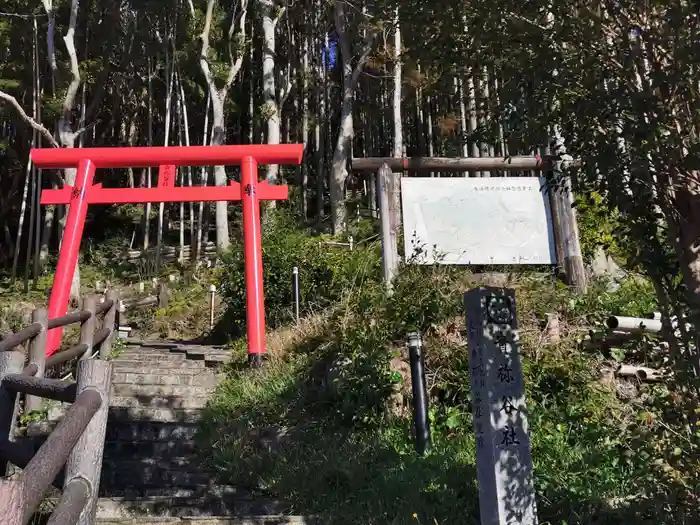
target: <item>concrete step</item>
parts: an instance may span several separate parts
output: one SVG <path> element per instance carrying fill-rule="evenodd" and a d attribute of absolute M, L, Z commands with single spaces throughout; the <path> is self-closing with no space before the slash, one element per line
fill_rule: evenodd
<path fill-rule="evenodd" d="M 135 393 L 131 396 L 112 396 L 110 406 L 116 408 L 146 408 L 171 410 L 194 409 L 202 409 L 206 407 L 208 400 L 208 396 L 196 397 L 166 396 L 146 394 L 137 394 Z"/>
<path fill-rule="evenodd" d="M 107 431 L 106 440 L 109 442 L 113 441 L 142 442 L 162 442 L 177 441 L 181 442 L 190 441 L 195 437 L 198 427 L 196 423 L 173 422 L 143 421 L 122 421 L 112 418 L 107 427 Z"/>
<path fill-rule="evenodd" d="M 103 497 L 99 498 L 96 517 L 103 520 L 107 519 L 111 520 L 129 518 L 153 519 L 149 516 L 156 516 L 160 518 L 184 518 L 222 516 L 229 516 L 232 520 L 237 516 L 281 517 L 287 507 L 275 500 L 251 497 L 247 498 L 233 494 L 231 495 L 196 497 L 176 497 L 164 496 L 142 497 Z"/>
<path fill-rule="evenodd" d="M 166 361 L 186 361 L 186 355 L 182 353 L 169 352 L 167 353 L 156 353 L 146 352 L 130 351 L 128 352 L 122 352 L 117 354 L 113 359 L 113 361 L 131 360 L 140 361 L 153 361 L 157 362 Z"/>
<path fill-rule="evenodd" d="M 202 371 L 202 373 L 197 375 L 189 374 L 173 374 L 151 373 L 136 373 L 114 372 L 112 380 L 114 384 L 145 385 L 179 385 L 213 387 L 226 377 L 222 374 L 215 374 Z"/>
<path fill-rule="evenodd" d="M 144 440 L 117 440 L 105 442 L 104 453 L 104 458 L 130 458 L 134 459 L 147 458 L 162 458 L 192 456 L 196 456 L 197 452 L 197 448 L 194 439 L 182 439 L 162 441 Z"/>
<path fill-rule="evenodd" d="M 162 460 L 150 463 L 144 462 L 119 460 L 111 461 L 105 458 L 100 482 L 100 490 L 103 495 L 112 495 L 113 490 L 138 488 L 187 487 L 196 487 L 205 485 L 213 479 L 213 473 L 201 469 L 200 463 L 193 458 L 180 461 L 168 461 Z"/>
<path fill-rule="evenodd" d="M 117 352 L 118 356 L 129 355 L 141 355 L 162 356 L 166 356 L 177 355 L 182 354 L 182 352 L 178 352 L 173 349 L 155 349 L 140 347 L 133 347 L 129 346 L 121 349 Z"/>
<path fill-rule="evenodd" d="M 147 395 L 163 397 L 204 397 L 208 398 L 215 390 L 214 386 L 171 385 L 137 384 L 112 384 L 112 397 L 137 396 Z"/>
<path fill-rule="evenodd" d="M 161 407 L 157 408 L 151 407 L 124 407 L 112 406 L 110 409 L 110 421 L 108 427 L 113 421 L 126 422 L 142 421 L 168 423 L 195 423 L 201 419 L 201 409 L 165 408 Z"/>
<path fill-rule="evenodd" d="M 97 518 L 95 524 L 106 525 L 309 525 L 318 523 L 308 518 L 300 516 L 266 515 L 268 516 L 224 517 L 195 517 L 171 518 L 150 517 L 115 519 L 103 519 Z"/>
<path fill-rule="evenodd" d="M 174 440 L 187 441 L 194 439 L 198 429 L 197 422 L 185 422 L 177 421 L 165 422 L 149 420 L 130 420 L 118 419 L 122 414 L 113 414 L 108 423 L 106 431 L 106 441 L 110 442 L 114 441 L 165 442 Z M 41 439 L 48 435 L 56 425 L 57 421 L 44 421 L 32 425 L 32 430 L 25 439 Z"/>
<path fill-rule="evenodd" d="M 223 352 L 191 351 L 188 350 L 186 353 L 187 360 L 198 360 L 215 361 L 223 363 L 230 361 L 232 356 L 229 352 Z"/>
<path fill-rule="evenodd" d="M 156 370 L 206 370 L 206 362 L 193 360 L 166 360 L 155 362 L 142 361 L 130 359 L 113 360 L 115 372 L 131 372 L 152 373 Z"/>
<path fill-rule="evenodd" d="M 176 406 L 120 406 L 113 403 L 110 405 L 108 427 L 116 422 L 135 422 L 139 421 L 148 422 L 173 423 L 195 423 L 201 419 L 201 408 L 189 408 Z M 53 427 L 58 420 L 63 416 L 68 407 L 67 403 L 64 407 L 58 406 L 50 409 L 48 415 L 49 429 Z"/>

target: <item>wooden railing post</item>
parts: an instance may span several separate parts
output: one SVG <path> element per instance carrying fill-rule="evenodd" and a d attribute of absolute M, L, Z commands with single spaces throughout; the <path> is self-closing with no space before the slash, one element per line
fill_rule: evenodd
<path fill-rule="evenodd" d="M 16 480 L 0 480 L 0 524 L 5 525 L 22 525 L 24 512 L 23 511 L 25 504 L 22 483 Z"/>
<path fill-rule="evenodd" d="M 89 359 L 93 352 L 93 343 L 96 327 L 96 317 L 95 313 L 96 305 L 96 301 L 94 296 L 86 296 L 83 300 L 82 309 L 90 313 L 90 315 L 81 325 L 80 343 L 88 346 L 81 359 Z"/>
<path fill-rule="evenodd" d="M 84 359 L 79 362 L 77 370 L 77 395 L 86 390 L 91 389 L 99 392 L 104 402 L 95 414 L 73 449 L 66 464 L 66 470 L 64 490 L 68 488 L 73 480 L 80 478 L 87 480 L 90 485 L 91 494 L 78 520 L 75 525 L 93 525 L 98 494 L 96 490 L 99 486 L 109 406 L 112 372 L 112 363 L 108 361 Z"/>
<path fill-rule="evenodd" d="M 24 366 L 24 356 L 22 352 L 8 351 L 0 352 L 0 441 L 10 440 L 15 422 L 17 394 L 2 386 L 2 379 L 9 374 L 17 374 L 21 373 Z M 6 475 L 8 463 L 4 461 L 0 461 L 0 477 Z"/>
<path fill-rule="evenodd" d="M 41 331 L 31 341 L 29 347 L 29 365 L 34 364 L 37 368 L 37 372 L 34 377 L 39 378 L 43 378 L 45 373 L 46 353 L 48 326 L 48 312 L 46 308 L 38 308 L 32 312 L 32 319 L 33 323 L 41 324 Z M 25 404 L 24 409 L 25 413 L 41 409 L 43 403 L 42 398 L 36 396 L 28 395 L 25 398 Z"/>
<path fill-rule="evenodd" d="M 110 329 L 110 334 L 100 347 L 100 359 L 105 359 L 109 356 L 118 327 L 116 326 L 119 303 L 118 295 L 115 291 L 111 290 L 107 293 L 106 300 L 112 301 L 112 304 L 105 314 L 104 316 L 103 327 Z"/>

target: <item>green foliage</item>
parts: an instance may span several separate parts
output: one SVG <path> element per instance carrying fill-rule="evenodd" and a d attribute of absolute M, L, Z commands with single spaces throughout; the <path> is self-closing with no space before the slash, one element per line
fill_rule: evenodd
<path fill-rule="evenodd" d="M 624 261 L 626 255 L 620 246 L 620 231 L 621 227 L 619 214 L 615 209 L 611 210 L 606 204 L 603 198 L 599 193 L 592 191 L 575 199 L 574 205 L 577 211 L 577 220 L 579 229 L 581 248 L 584 260 L 589 261 L 593 258 L 598 247 L 602 247 L 607 254 L 619 261 Z"/>
<path fill-rule="evenodd" d="M 461 523 L 478 521 L 474 444 L 468 356 L 462 341 L 461 293 L 470 286 L 469 274 L 451 267 L 404 266 L 394 284 L 394 294 L 388 297 L 379 279 L 379 264 L 372 251 L 359 252 L 336 263 L 366 268 L 364 272 L 337 271 L 358 276 L 342 289 L 318 288 L 328 306 L 323 323 L 295 328 L 299 336 L 282 358 L 273 359 L 264 370 L 253 372 L 235 367 L 212 401 L 199 438 L 209 460 L 221 473 L 221 481 L 259 487 L 290 501 L 296 513 L 320 515 L 329 524 Z M 652 409 L 652 399 L 666 399 L 653 391 L 630 406 L 620 402 L 611 387 L 599 381 L 598 370 L 606 364 L 599 356 L 582 353 L 575 345 L 575 329 L 559 344 L 542 347 L 539 323 L 545 312 L 558 312 L 563 326 L 588 326 L 612 314 L 640 315 L 658 308 L 648 282 L 629 277 L 616 292 L 606 291 L 605 283 L 593 283 L 588 294 L 574 297 L 568 289 L 549 280 L 522 277 L 516 285 L 522 347 L 540 517 L 543 523 L 621 524 L 645 519 L 660 497 L 675 498 L 687 492 L 688 475 L 696 464 L 688 457 L 683 468 L 668 465 L 680 443 L 650 431 L 660 425 L 639 424 Z M 394 407 L 395 391 L 411 388 L 395 364 L 405 359 L 404 340 L 407 331 L 420 330 L 426 343 L 428 382 L 430 386 L 433 450 L 423 459 L 413 453 L 411 413 Z M 296 254 L 304 253 L 296 230 L 272 228 L 267 234 L 268 256 L 278 268 L 293 266 L 282 255 L 297 246 Z M 654 515 L 655 523 L 674 523 L 674 515 L 683 515 L 683 497 L 660 507 Z"/>
<path fill-rule="evenodd" d="M 375 243 L 353 251 L 323 244 L 331 237 L 311 237 L 295 226 L 285 211 L 270 213 L 265 219 L 263 229 L 263 263 L 266 315 L 271 326 L 278 325 L 282 320 L 290 319 L 292 304 L 292 275 L 294 266 L 299 267 L 301 300 L 304 312 L 321 309 L 338 300 L 346 290 L 354 288 L 360 275 L 373 277 L 377 275 L 378 248 Z M 245 285 L 243 244 L 239 241 L 234 244 L 224 260 L 223 269 L 219 278 L 221 293 L 226 303 L 237 334 L 245 327 Z"/>

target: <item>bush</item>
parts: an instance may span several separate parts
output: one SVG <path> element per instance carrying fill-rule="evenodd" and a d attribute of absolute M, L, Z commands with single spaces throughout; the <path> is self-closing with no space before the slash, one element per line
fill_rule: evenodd
<path fill-rule="evenodd" d="M 315 268 L 335 269 L 334 275 L 356 276 L 337 289 L 329 277 L 318 294 L 329 306 L 324 326 L 298 327 L 299 337 L 283 356 L 261 371 L 234 370 L 219 390 L 203 423 L 202 448 L 207 450 L 223 481 L 262 488 L 292 503 L 295 513 L 320 515 L 330 525 L 369 524 L 457 523 L 478 521 L 474 439 L 472 427 L 469 365 L 463 339 L 462 292 L 471 286 L 468 272 L 450 267 L 404 266 L 394 282 L 394 294 L 388 297 L 380 280 L 376 251 L 341 252 L 328 250 L 334 257 L 319 255 Z M 586 296 L 575 296 L 564 287 L 545 279 L 521 278 L 516 284 L 525 376 L 540 517 L 543 523 L 617 524 L 643 521 L 653 509 L 655 523 L 681 523 L 691 507 L 674 498 L 684 490 L 686 470 L 674 481 L 658 465 L 661 441 L 638 430 L 635 420 L 650 409 L 643 397 L 630 407 L 616 399 L 614 389 L 601 382 L 597 372 L 605 363 L 600 356 L 581 352 L 575 344 L 577 329 L 613 313 L 639 314 L 655 307 L 653 295 L 646 283 L 631 278 L 616 293 L 594 283 Z M 405 359 L 405 334 L 416 329 L 424 335 L 430 393 L 433 449 L 424 459 L 414 455 L 410 413 L 397 414 L 389 410 L 397 384 L 406 381 L 394 366 Z M 543 347 L 539 324 L 545 312 L 558 312 L 566 331 L 560 344 Z M 653 490 L 675 502 L 660 508 Z M 281 246 L 283 239 L 271 241 L 275 234 L 268 232 L 268 246 Z M 355 270 L 342 270 L 345 262 Z M 296 245 L 300 257 L 307 253 Z"/>
<path fill-rule="evenodd" d="M 277 211 L 269 214 L 265 219 L 263 227 L 263 271 L 266 319 L 270 327 L 278 326 L 282 321 L 291 319 L 292 303 L 292 275 L 294 267 L 298 267 L 300 276 L 300 293 L 303 313 L 322 309 L 338 301 L 345 292 L 353 289 L 367 279 L 376 281 L 378 277 L 380 251 L 377 243 L 366 244 L 352 251 L 344 247 L 328 246 L 323 242 L 335 240 L 328 236 L 311 236 L 308 232 L 295 227 L 285 212 Z M 246 305 L 244 253 L 242 242 L 236 242 L 225 256 L 222 271 L 219 277 L 222 296 L 229 310 L 228 315 L 234 325 L 234 336 L 244 332 Z"/>

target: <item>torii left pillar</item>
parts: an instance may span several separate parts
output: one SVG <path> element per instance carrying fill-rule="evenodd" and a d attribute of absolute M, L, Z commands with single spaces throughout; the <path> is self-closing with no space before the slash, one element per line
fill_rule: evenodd
<path fill-rule="evenodd" d="M 245 266 L 247 335 L 249 360 L 253 366 L 260 366 L 265 349 L 265 320 L 260 216 L 259 200 L 285 200 L 289 194 L 287 186 L 258 182 L 257 164 L 300 164 L 303 153 L 303 144 L 279 145 L 103 148 L 50 149 L 33 149 L 30 156 L 37 167 L 59 169 L 78 167 L 75 185 L 42 192 L 41 204 L 69 204 L 69 209 L 48 308 L 49 318 L 64 316 L 67 310 L 72 280 L 76 269 L 88 205 L 97 204 L 221 201 L 242 201 Z M 174 187 L 176 166 L 228 165 L 239 164 L 241 168 L 241 182 L 231 182 L 226 187 Z M 120 168 L 124 167 L 159 167 L 158 187 L 152 188 L 105 188 L 93 182 L 96 168 Z M 59 348 L 62 328 L 54 328 L 48 332 L 47 355 L 52 355 Z"/>

